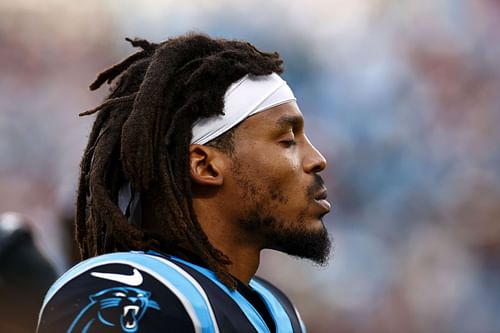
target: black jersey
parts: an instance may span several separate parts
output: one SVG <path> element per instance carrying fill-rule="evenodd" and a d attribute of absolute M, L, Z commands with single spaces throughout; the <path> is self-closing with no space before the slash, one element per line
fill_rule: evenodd
<path fill-rule="evenodd" d="M 97 333 L 116 332 L 135 333 L 146 332 L 219 333 L 233 332 L 272 333 L 305 332 L 304 326 L 295 308 L 285 295 L 269 283 L 255 276 L 247 286 L 240 284 L 237 290 L 232 291 L 219 281 L 211 270 L 172 256 L 167 256 L 152 252 L 127 252 L 108 254 L 86 260 L 68 271 L 48 291 L 40 313 L 38 333 Z"/>

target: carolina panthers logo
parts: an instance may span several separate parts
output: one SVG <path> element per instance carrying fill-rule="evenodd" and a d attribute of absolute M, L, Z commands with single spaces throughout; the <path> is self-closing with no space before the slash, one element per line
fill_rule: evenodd
<path fill-rule="evenodd" d="M 106 327 L 119 327 L 124 333 L 134 333 L 138 331 L 140 321 L 148 309 L 151 308 L 158 310 L 160 309 L 158 303 L 150 299 L 151 293 L 140 289 L 129 287 L 116 287 L 103 290 L 89 297 L 90 302 L 79 314 L 72 323 L 67 332 L 68 333 L 85 333 L 93 331 L 100 332 L 106 332 Z"/>

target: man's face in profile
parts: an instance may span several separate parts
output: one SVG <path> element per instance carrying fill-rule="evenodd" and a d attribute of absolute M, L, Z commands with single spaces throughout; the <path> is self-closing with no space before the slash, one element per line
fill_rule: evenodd
<path fill-rule="evenodd" d="M 321 218 L 330 211 L 330 205 L 326 199 L 326 189 L 321 178 L 317 174 L 326 168 L 326 162 L 324 158 L 309 141 L 305 134 L 303 117 L 294 101 L 271 108 L 248 118 L 235 131 L 232 176 L 234 191 L 234 204 L 240 207 L 242 212 L 238 221 L 242 230 L 265 248 L 276 249 L 292 255 L 310 259 L 321 264 L 327 261 L 331 245 L 327 231 Z"/>

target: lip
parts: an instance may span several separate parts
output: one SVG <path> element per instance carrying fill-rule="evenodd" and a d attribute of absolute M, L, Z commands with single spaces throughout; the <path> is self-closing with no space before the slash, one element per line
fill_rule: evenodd
<path fill-rule="evenodd" d="M 325 199 L 315 199 L 315 202 L 321 206 L 327 213 L 330 212 L 331 208 L 331 206 L 330 202 Z"/>
<path fill-rule="evenodd" d="M 322 187 L 316 194 L 314 197 L 314 199 L 318 201 L 321 200 L 326 199 L 328 195 L 328 190 L 324 187 Z"/>
<path fill-rule="evenodd" d="M 315 202 L 319 204 L 326 212 L 330 212 L 331 208 L 331 204 L 330 203 L 327 199 L 328 193 L 327 189 L 323 187 L 315 196 L 314 198 Z"/>

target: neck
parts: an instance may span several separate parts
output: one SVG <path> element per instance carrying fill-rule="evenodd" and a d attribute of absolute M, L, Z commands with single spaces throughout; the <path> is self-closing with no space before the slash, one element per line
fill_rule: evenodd
<path fill-rule="evenodd" d="M 260 263 L 260 250 L 250 246 L 245 246 L 236 239 L 232 244 L 228 241 L 224 241 L 210 236 L 208 236 L 214 246 L 228 257 L 231 263 L 228 267 L 228 270 L 231 275 L 235 277 L 241 282 L 247 285 L 253 276 L 255 275 Z"/>
<path fill-rule="evenodd" d="M 261 247 L 249 238 L 239 227 L 234 221 L 220 214 L 223 210 L 207 207 L 194 200 L 193 203 L 197 214 L 198 220 L 212 245 L 228 257 L 231 263 L 228 267 L 228 272 L 244 284 L 248 284 L 258 269 L 260 261 L 260 253 Z"/>

